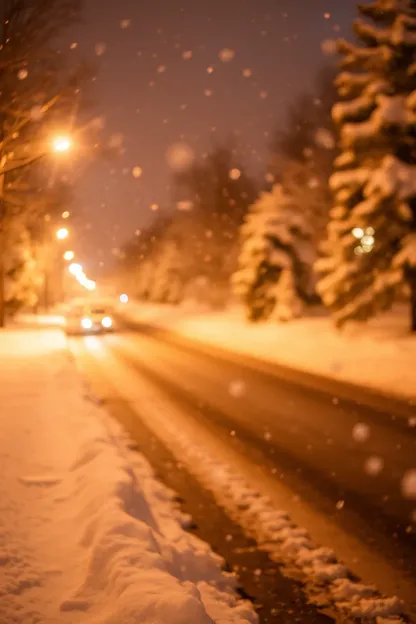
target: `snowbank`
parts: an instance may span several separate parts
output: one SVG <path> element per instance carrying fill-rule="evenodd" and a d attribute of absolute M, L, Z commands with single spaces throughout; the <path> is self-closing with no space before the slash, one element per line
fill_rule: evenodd
<path fill-rule="evenodd" d="M 243 311 L 237 307 L 221 312 L 211 312 L 192 306 L 168 306 L 131 302 L 118 308 L 126 318 L 164 328 L 200 342 L 301 370 L 352 383 L 410 399 L 416 399 L 416 389 L 414 381 L 414 364 L 416 360 L 416 336 L 407 335 L 408 319 L 403 311 L 388 315 L 363 326 L 354 326 L 341 333 L 335 329 L 327 317 L 307 317 L 286 323 L 250 324 L 244 319 Z"/>
<path fill-rule="evenodd" d="M 156 481 L 146 460 L 129 449 L 129 442 L 122 430 L 108 418 L 82 384 L 69 357 L 64 336 L 57 329 L 0 332 L 1 426 L 0 457 L 2 476 L 0 483 L 1 516 L 0 535 L 0 621 L 26 624 L 63 622 L 84 624 L 213 624 L 255 624 L 257 617 L 250 604 L 237 598 L 234 577 L 222 571 L 222 560 L 210 550 L 209 546 L 182 529 L 183 519 L 174 502 L 173 493 Z"/>

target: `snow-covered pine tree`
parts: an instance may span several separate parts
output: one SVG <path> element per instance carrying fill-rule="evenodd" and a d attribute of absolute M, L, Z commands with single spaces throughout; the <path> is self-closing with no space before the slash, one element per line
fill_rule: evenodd
<path fill-rule="evenodd" d="M 337 83 L 340 100 L 333 109 L 333 118 L 340 126 L 342 154 L 335 160 L 336 171 L 330 180 L 335 202 L 323 251 L 326 256 L 318 261 L 317 270 L 321 277 L 318 290 L 339 326 L 351 319 L 365 320 L 384 309 L 388 309 L 403 292 L 405 283 L 409 286 L 412 311 L 412 330 L 416 330 L 416 71 L 416 0 L 375 0 L 370 4 L 359 6 L 361 17 L 354 25 L 358 45 L 340 41 L 339 50 L 343 56 Z"/>
<path fill-rule="evenodd" d="M 310 241 L 310 230 L 305 221 L 304 216 L 280 185 L 275 185 L 270 192 L 262 193 L 256 202 L 252 205 L 241 229 L 242 244 L 238 260 L 239 268 L 232 278 L 233 291 L 244 301 L 248 318 L 253 321 L 270 318 L 274 308 L 279 317 L 279 301 L 284 302 L 285 311 L 280 316 L 283 320 L 300 314 L 302 303 L 309 295 L 310 271 L 313 260 Z"/>

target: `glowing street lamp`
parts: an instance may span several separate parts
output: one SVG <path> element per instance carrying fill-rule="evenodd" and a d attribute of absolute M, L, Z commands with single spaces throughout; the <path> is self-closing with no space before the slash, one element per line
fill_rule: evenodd
<path fill-rule="evenodd" d="M 70 214 L 69 211 L 64 211 L 62 214 L 62 218 L 65 219 L 69 218 Z"/>
<path fill-rule="evenodd" d="M 59 228 L 56 233 L 56 238 L 59 240 L 64 240 L 69 236 L 69 232 L 67 228 L 63 227 L 61 228 Z"/>
<path fill-rule="evenodd" d="M 83 268 L 81 264 L 75 263 L 71 263 L 68 268 L 68 269 L 71 274 L 75 276 L 79 276 L 82 275 L 83 271 Z"/>
<path fill-rule="evenodd" d="M 64 260 L 69 261 L 73 260 L 75 256 L 74 252 L 69 250 L 63 254 Z"/>
<path fill-rule="evenodd" d="M 54 152 L 58 152 L 60 153 L 69 151 L 72 145 L 72 142 L 70 137 L 65 135 L 59 135 L 55 137 L 54 137 L 52 141 L 52 148 Z"/>

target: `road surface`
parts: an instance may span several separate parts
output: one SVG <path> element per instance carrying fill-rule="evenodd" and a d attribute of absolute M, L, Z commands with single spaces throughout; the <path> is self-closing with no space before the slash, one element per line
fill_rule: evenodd
<path fill-rule="evenodd" d="M 241 463 L 267 493 L 282 498 L 281 484 L 294 495 L 284 499 L 284 507 L 324 545 L 334 548 L 340 558 L 367 582 L 372 582 L 388 593 L 397 593 L 405 600 L 408 612 L 415 613 L 416 552 L 415 533 L 411 525 L 415 514 L 416 502 L 403 497 L 401 487 L 402 476 L 415 466 L 416 429 L 404 414 L 366 405 L 364 393 L 358 392 L 355 400 L 341 398 L 328 391 L 284 379 L 272 370 L 265 371 L 239 357 L 225 358 L 189 345 L 181 340 L 161 338 L 158 332 L 144 328 L 134 331 L 130 329 L 108 336 L 72 340 L 75 355 L 91 380 L 99 384 L 106 400 L 128 399 L 114 381 L 114 373 L 119 365 L 141 384 L 159 388 L 167 401 L 178 409 L 197 429 L 199 442 L 203 447 L 205 437 L 215 438 L 223 447 L 229 445 L 230 457 L 240 457 Z M 135 417 L 141 419 L 140 408 L 135 407 Z"/>

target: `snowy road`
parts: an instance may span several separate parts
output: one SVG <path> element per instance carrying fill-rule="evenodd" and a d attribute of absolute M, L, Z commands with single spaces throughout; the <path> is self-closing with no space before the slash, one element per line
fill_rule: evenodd
<path fill-rule="evenodd" d="M 286 509 L 297 524 L 306 527 L 318 543 L 334 549 L 338 557 L 367 583 L 375 583 L 382 592 L 390 595 L 397 594 L 406 601 L 407 612 L 415 613 L 414 582 L 416 578 L 415 535 L 410 529 L 416 501 L 404 498 L 401 489 L 403 476 L 415 466 L 415 447 L 416 427 L 402 414 L 394 414 L 360 404 L 360 396 L 353 402 L 282 379 L 239 363 L 235 357 L 229 361 L 139 332 L 126 331 L 112 336 L 71 340 L 71 344 L 80 364 L 103 396 L 110 401 L 126 401 L 135 414 L 160 433 L 162 440 L 172 426 L 197 446 L 225 458 L 260 492 L 269 496 L 279 508 Z M 152 391 L 163 404 L 156 417 L 152 412 L 156 403 Z"/>

